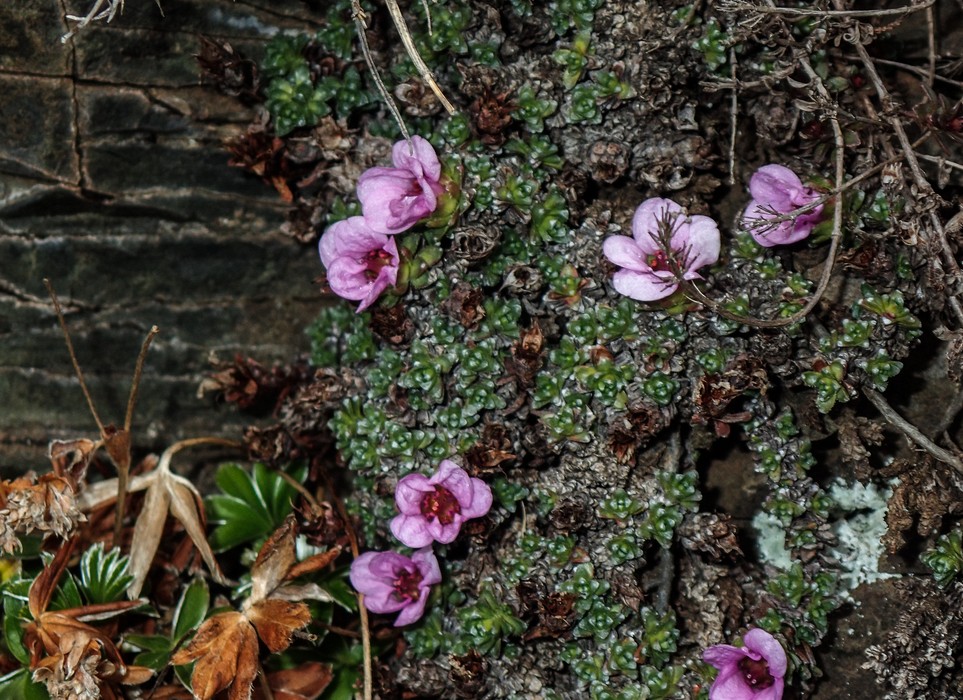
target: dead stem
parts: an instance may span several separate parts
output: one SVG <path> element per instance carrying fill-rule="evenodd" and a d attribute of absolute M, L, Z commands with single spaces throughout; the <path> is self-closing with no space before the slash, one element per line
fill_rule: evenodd
<path fill-rule="evenodd" d="M 823 10 L 807 8 L 780 7 L 774 6 L 765 7 L 740 0 L 724 0 L 720 5 L 720 9 L 726 12 L 753 12 L 761 14 L 781 15 L 795 17 L 803 17 L 844 18 L 848 17 L 861 18 L 904 16 L 932 7 L 936 0 L 926 0 L 922 3 L 895 8 L 872 10 Z"/>
<path fill-rule="evenodd" d="M 878 64 L 890 66 L 912 73 L 924 78 L 928 77 L 928 70 L 902 62 L 884 59 L 878 57 L 873 60 Z M 934 80 L 943 82 L 958 88 L 963 88 L 963 81 L 959 81 L 936 74 L 932 75 Z"/>
<path fill-rule="evenodd" d="M 670 543 L 669 547 L 663 548 L 660 552 L 660 557 L 658 567 L 658 586 L 655 599 L 656 610 L 662 614 L 668 613 L 669 608 L 673 581 L 675 580 L 675 558 Z M 679 432 L 674 432 L 669 439 L 666 451 L 661 459 L 663 471 L 672 474 L 678 473 L 681 459 L 681 442 Z"/>
<path fill-rule="evenodd" d="M 62 309 L 51 282 L 48 278 L 44 278 L 43 282 L 51 298 L 63 334 L 68 348 L 68 352 L 84 396 L 88 404 L 89 409 L 97 425 L 97 426 L 102 437 L 105 433 L 105 428 L 97 412 L 85 381 L 83 373 L 79 365 L 71 339 L 67 328 Z"/>
<path fill-rule="evenodd" d="M 364 595 L 356 592 L 356 596 L 358 601 L 363 655 L 363 675 L 364 679 L 363 696 L 364 700 L 372 700 L 373 686 L 370 630 L 368 617 L 364 602 Z M 345 525 L 345 529 L 353 559 L 360 556 L 360 550 L 355 532 L 343 503 L 338 496 L 326 474 L 322 473 L 331 501 Z"/>
<path fill-rule="evenodd" d="M 736 54 L 734 48 L 730 48 L 729 53 L 730 70 L 732 85 L 732 91 L 730 105 L 730 130 L 731 128 L 728 156 L 729 164 L 729 178 L 728 183 L 731 187 L 735 185 L 735 155 L 737 135 L 738 111 L 738 95 L 739 85 L 737 79 L 737 71 Z"/>
<path fill-rule="evenodd" d="M 926 8 L 927 37 L 928 63 L 926 82 L 927 87 L 932 88 L 936 71 L 935 23 L 934 10 L 931 6 Z"/>
<path fill-rule="evenodd" d="M 438 85 L 428 67 L 424 62 L 417 48 L 414 43 L 409 30 L 396 0 L 384 0 L 408 55 L 411 59 L 422 78 L 429 86 L 449 114 L 454 114 L 455 110 Z"/>
<path fill-rule="evenodd" d="M 933 189 L 923 173 L 914 149 L 900 119 L 892 110 L 894 100 L 880 78 L 873 61 L 862 42 L 857 25 L 848 38 L 853 47 L 857 51 L 866 73 L 875 90 L 883 108 L 884 118 L 890 125 L 899 140 L 904 159 L 908 165 L 921 197 L 936 197 Z M 946 237 L 945 232 L 934 207 L 928 207 L 927 213 L 932 229 L 930 236 L 936 236 L 942 254 L 941 257 L 950 274 L 955 277 L 960 271 L 955 255 Z M 963 327 L 963 308 L 957 298 L 951 296 L 947 299 L 959 325 Z M 840 0 L 834 0 L 837 7 L 841 4 Z"/>
<path fill-rule="evenodd" d="M 388 91 L 381 78 L 380 71 L 375 63 L 371 54 L 366 35 L 367 26 L 366 21 L 366 16 L 358 0 L 352 0 L 352 17 L 354 21 L 365 61 L 380 94 L 405 139 L 410 142 L 410 135 L 392 95 Z"/>
<path fill-rule="evenodd" d="M 261 690 L 264 695 L 266 700 L 274 700 L 274 695 L 269 683 L 262 664 L 259 661 L 258 666 L 258 674 Z"/>
<path fill-rule="evenodd" d="M 963 461 L 958 457 L 947 450 L 935 444 L 917 428 L 894 410 L 880 393 L 868 387 L 863 387 L 863 393 L 889 423 L 900 431 L 911 441 L 938 460 L 951 466 L 963 475 Z"/>

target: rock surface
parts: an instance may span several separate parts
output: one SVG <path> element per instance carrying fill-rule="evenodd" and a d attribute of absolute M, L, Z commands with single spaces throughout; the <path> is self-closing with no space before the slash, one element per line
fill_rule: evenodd
<path fill-rule="evenodd" d="M 195 59 L 201 35 L 218 37 L 254 53 L 280 27 L 311 26 L 304 3 L 236 3 L 225 0 L 163 3 L 163 17 L 154 2 L 134 0 L 110 24 L 94 23 L 63 44 L 60 39 L 68 29 L 63 4 L 54 0 L 29 0 L 0 6 L 0 232 L 0 397 L 0 468 L 14 472 L 44 467 L 47 440 L 56 437 L 94 436 L 97 428 L 87 409 L 42 280 L 50 277 L 62 300 L 77 353 L 104 423 L 121 422 L 137 352 L 151 324 L 161 328 L 148 357 L 134 424 L 135 445 L 154 450 L 177 438 L 201 435 L 238 436 L 240 423 L 233 410 L 218 411 L 195 396 L 198 383 L 208 370 L 211 351 L 228 360 L 241 349 L 263 361 L 287 358 L 307 348 L 303 330 L 319 304 L 312 280 L 320 271 L 314 250 L 299 248 L 279 232 L 287 208 L 274 191 L 253 177 L 229 166 L 222 142 L 240 132 L 253 116 L 236 102 L 200 85 Z M 84 14 L 89 3 L 68 2 L 70 14 Z"/>

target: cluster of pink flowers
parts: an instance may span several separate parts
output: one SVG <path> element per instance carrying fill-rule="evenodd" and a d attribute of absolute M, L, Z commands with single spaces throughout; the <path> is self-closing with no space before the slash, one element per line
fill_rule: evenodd
<path fill-rule="evenodd" d="M 418 135 L 409 141 L 400 141 L 394 144 L 392 151 L 393 167 L 374 167 L 364 172 L 359 179 L 357 191 L 363 214 L 333 224 L 324 232 L 319 243 L 319 253 L 327 271 L 328 283 L 333 292 L 346 299 L 359 302 L 358 313 L 368 307 L 388 288 L 396 284 L 400 262 L 399 251 L 392 236 L 408 229 L 435 211 L 439 195 L 443 192 L 441 164 L 431 144 Z"/>
<path fill-rule="evenodd" d="M 365 607 L 375 613 L 400 612 L 394 624 L 400 626 L 412 623 L 423 615 L 431 585 L 441 582 L 440 566 L 430 547 L 435 542 L 446 544 L 455 540 L 463 523 L 467 520 L 484 516 L 490 509 L 493 501 L 492 490 L 483 480 L 471 476 L 451 460 L 443 460 L 435 474 L 429 477 L 418 474 L 411 474 L 399 480 L 394 494 L 399 513 L 390 524 L 391 531 L 401 543 L 418 550 L 410 557 L 391 551 L 369 552 L 360 556 L 351 564 L 350 579 L 353 587 L 365 596 Z"/>
<path fill-rule="evenodd" d="M 617 292 L 640 301 L 656 301 L 672 295 L 682 282 L 701 278 L 698 270 L 718 261 L 720 253 L 720 235 L 718 225 L 709 217 L 689 214 L 677 203 L 669 199 L 652 198 L 643 202 L 636 211 L 632 223 L 632 236 L 611 236 L 603 242 L 603 252 L 606 258 L 620 268 L 613 276 L 613 286 Z M 812 189 L 805 186 L 794 172 L 781 165 L 772 164 L 761 167 L 751 178 L 749 188 L 752 198 L 742 218 L 742 225 L 758 243 L 766 247 L 795 243 L 807 237 L 822 217 L 823 204 L 814 204 L 821 196 Z M 804 212 L 796 213 L 802 207 L 808 207 Z"/>
<path fill-rule="evenodd" d="M 723 644 L 711 646 L 703 652 L 703 660 L 720 670 L 709 691 L 709 700 L 781 700 L 788 666 L 786 653 L 778 641 L 763 629 L 755 628 L 748 631 L 743 637 L 744 647 Z"/>

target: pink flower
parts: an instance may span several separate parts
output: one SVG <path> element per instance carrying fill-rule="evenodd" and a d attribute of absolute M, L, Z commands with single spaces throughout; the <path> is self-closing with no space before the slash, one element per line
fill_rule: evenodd
<path fill-rule="evenodd" d="M 393 625 L 402 626 L 417 621 L 423 615 L 431 586 L 440 582 L 442 577 L 438 562 L 429 547 L 417 551 L 410 557 L 394 552 L 367 552 L 354 559 L 350 569 L 350 581 L 355 590 L 363 594 L 365 607 L 374 613 L 392 613 L 401 611 Z"/>
<path fill-rule="evenodd" d="M 357 192 L 365 221 L 370 228 L 383 233 L 394 234 L 406 230 L 436 210 L 438 203 L 438 196 L 444 189 L 440 183 L 441 165 L 432 146 L 420 136 L 413 136 L 410 141 L 400 141 L 393 145 L 392 155 L 394 167 L 377 167 L 368 169 L 359 178 Z"/>
<path fill-rule="evenodd" d="M 723 644 L 712 646 L 703 652 L 703 660 L 720 670 L 709 691 L 709 700 L 781 700 L 783 693 L 785 675 L 787 671 L 787 659 L 785 651 L 776 639 L 764 630 L 756 628 L 748 631 L 744 637 L 744 648 Z"/>
<path fill-rule="evenodd" d="M 632 223 L 632 238 L 625 236 L 611 236 L 604 241 L 603 252 L 608 260 L 622 268 L 613 275 L 613 286 L 619 293 L 640 301 L 653 301 L 669 296 L 678 288 L 681 279 L 689 280 L 701 278 L 697 270 L 718 260 L 720 249 L 720 235 L 716 223 L 707 216 L 689 216 L 675 201 L 659 198 L 652 198 L 643 202 L 636 211 Z"/>
<path fill-rule="evenodd" d="M 395 497 L 400 514 L 391 520 L 390 529 L 396 538 L 409 547 L 424 547 L 435 541 L 446 544 L 452 542 L 457 536 L 461 526 L 466 520 L 483 516 L 490 510 L 493 499 L 490 487 L 480 479 L 472 477 L 450 460 L 443 460 L 435 474 L 430 479 L 420 474 L 410 474 L 398 481 Z"/>
<path fill-rule="evenodd" d="M 332 291 L 343 298 L 360 302 L 357 311 L 362 311 L 373 303 L 384 290 L 396 283 L 400 259 L 394 239 L 370 229 L 363 218 L 356 216 L 332 224 L 321 237 L 319 244 L 320 257 L 327 270 L 328 283 Z"/>
<path fill-rule="evenodd" d="M 809 211 L 777 221 L 771 221 L 789 215 L 796 210 L 819 199 L 820 195 L 811 188 L 804 186 L 800 179 L 792 170 L 777 164 L 769 164 L 758 169 L 750 179 L 749 189 L 752 198 L 743 216 L 742 225 L 760 245 L 767 247 L 795 243 L 809 236 L 813 228 L 821 218 L 824 205 L 820 204 Z"/>

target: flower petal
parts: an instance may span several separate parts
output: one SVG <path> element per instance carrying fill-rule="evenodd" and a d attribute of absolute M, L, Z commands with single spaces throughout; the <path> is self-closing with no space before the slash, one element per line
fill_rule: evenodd
<path fill-rule="evenodd" d="M 367 278 L 368 266 L 364 263 L 360 263 L 349 257 L 338 257 L 331 261 L 327 268 L 327 276 L 328 284 L 333 292 L 342 298 L 355 301 L 364 299 L 369 293 L 373 281 Z"/>
<path fill-rule="evenodd" d="M 621 294 L 640 301 L 655 301 L 671 295 L 678 288 L 678 282 L 670 272 L 638 272 L 630 270 L 620 270 L 613 275 L 612 282 L 614 289 Z"/>
<path fill-rule="evenodd" d="M 713 264 L 718 261 L 721 247 L 719 228 L 715 221 L 705 216 L 695 215 L 687 222 L 682 224 L 672 239 L 672 246 L 674 250 L 687 250 L 688 255 L 685 260 L 686 279 L 691 279 L 688 273 L 693 273 L 703 267 Z"/>
<path fill-rule="evenodd" d="M 409 228 L 411 224 L 401 224 L 391 209 L 398 202 L 421 194 L 421 188 L 416 177 L 409 171 L 396 168 L 377 167 L 365 171 L 358 180 L 357 195 L 361 203 L 364 220 L 371 229 L 388 234 L 394 234 Z"/>
<path fill-rule="evenodd" d="M 777 211 L 785 213 L 797 207 L 792 202 L 803 189 L 803 184 L 797 175 L 790 169 L 778 164 L 770 164 L 760 168 L 752 175 L 749 185 L 750 194 L 755 199 L 768 205 Z"/>
<path fill-rule="evenodd" d="M 707 647 L 703 652 L 702 657 L 704 661 L 720 670 L 738 663 L 744 658 L 748 656 L 745 649 L 726 644 L 721 644 Z"/>
<path fill-rule="evenodd" d="M 784 679 L 780 677 L 774 679 L 773 685 L 761 691 L 757 691 L 753 697 L 753 700 L 781 700 L 783 695 L 784 685 Z"/>
<path fill-rule="evenodd" d="M 719 674 L 710 688 L 709 695 L 710 700 L 753 700 L 756 692 L 748 685 L 736 665 L 731 665 L 724 668 Z"/>
<path fill-rule="evenodd" d="M 400 542 L 409 547 L 415 548 L 429 546 L 435 539 L 429 528 L 429 521 L 420 514 L 412 515 L 400 514 L 391 520 L 389 526 L 392 533 Z"/>
<path fill-rule="evenodd" d="M 370 251 L 384 248 L 388 241 L 386 234 L 372 230 L 366 223 L 364 217 L 356 216 L 335 223 L 328 227 L 319 241 L 319 254 L 326 268 L 335 258 L 344 257 L 360 258 Z"/>
<path fill-rule="evenodd" d="M 416 601 L 406 601 L 406 605 L 394 622 L 394 626 L 398 627 L 410 624 L 416 621 L 422 617 L 427 603 L 427 596 L 424 592 Z"/>
<path fill-rule="evenodd" d="M 365 607 L 375 613 L 391 613 L 401 609 L 405 605 L 405 601 L 400 600 L 395 596 L 393 582 L 395 577 L 393 563 L 397 557 L 410 565 L 408 558 L 392 552 L 367 552 L 355 559 L 351 566 L 349 578 L 353 587 L 360 593 L 365 594 Z M 386 577 L 385 570 L 390 572 Z"/>
<path fill-rule="evenodd" d="M 490 510 L 493 503 L 493 494 L 489 485 L 480 478 L 471 478 L 472 493 L 470 502 L 466 504 L 462 503 L 462 515 L 466 520 L 481 517 L 487 514 Z"/>
<path fill-rule="evenodd" d="M 742 218 L 742 227 L 747 230 L 756 242 L 765 247 L 771 247 L 789 242 L 792 236 L 792 222 L 789 220 L 777 222 L 770 222 L 775 216 L 770 208 L 755 200 L 751 200 Z"/>
<path fill-rule="evenodd" d="M 442 575 L 438 561 L 430 547 L 425 547 L 413 553 L 411 558 L 413 562 L 418 568 L 423 577 L 420 586 L 426 589 L 434 584 L 440 583 L 442 579 Z"/>
<path fill-rule="evenodd" d="M 785 676 L 787 669 L 787 656 L 781 644 L 768 632 L 760 628 L 753 628 L 744 635 L 744 643 L 746 648 L 761 655 L 769 663 L 769 671 L 772 676 L 780 678 Z"/>
<path fill-rule="evenodd" d="M 421 503 L 425 494 L 435 491 L 434 482 L 421 474 L 413 473 L 404 477 L 398 481 L 395 492 L 395 501 L 400 512 L 409 515 L 421 515 Z"/>
<path fill-rule="evenodd" d="M 444 460 L 441 464 L 437 473 L 430 478 L 431 482 L 443 487 L 452 493 L 458 501 L 459 505 L 463 507 L 471 502 L 472 494 L 472 485 L 471 478 L 466 471 L 448 460 Z"/>
<path fill-rule="evenodd" d="M 685 212 L 680 205 L 671 200 L 663 198 L 651 198 L 644 201 L 636 210 L 631 225 L 634 238 L 645 253 L 650 254 L 660 251 L 660 247 L 657 242 L 662 221 L 668 216 L 674 214 L 673 230 L 685 216 Z"/>
<path fill-rule="evenodd" d="M 647 253 L 639 245 L 636 240 L 628 236 L 620 235 L 607 237 L 603 243 L 603 253 L 610 262 L 621 267 L 638 272 L 647 271 L 651 269 L 646 262 Z"/>
<path fill-rule="evenodd" d="M 441 171 L 441 164 L 434 149 L 430 143 L 421 136 L 416 135 L 411 137 L 411 144 L 404 140 L 395 143 L 392 150 L 392 157 L 394 165 L 398 168 L 407 169 L 418 176 L 422 176 L 428 180 L 436 182 L 440 179 Z"/>

